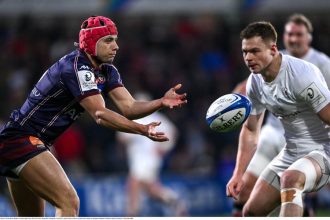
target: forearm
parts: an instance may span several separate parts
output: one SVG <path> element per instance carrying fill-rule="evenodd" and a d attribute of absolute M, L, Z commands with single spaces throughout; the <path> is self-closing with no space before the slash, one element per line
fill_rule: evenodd
<path fill-rule="evenodd" d="M 237 154 L 235 170 L 234 169 L 234 174 L 239 175 L 243 175 L 256 150 L 258 137 L 256 132 L 251 132 L 250 130 L 246 129 L 242 129 L 239 139 L 239 145 Z"/>
<path fill-rule="evenodd" d="M 97 124 L 98 124 L 105 127 L 111 128 L 111 129 L 120 131 L 130 133 L 145 135 L 148 133 L 147 129 L 148 129 L 146 125 L 139 124 L 133 121 L 129 120 L 123 116 L 117 113 L 105 108 L 96 112 L 94 118 Z"/>
<path fill-rule="evenodd" d="M 132 119 L 136 119 L 144 117 L 151 114 L 152 113 L 159 110 L 163 107 L 162 105 L 162 101 L 161 99 L 158 99 L 150 101 L 143 102 L 145 101 L 138 101 L 134 102 L 130 108 L 128 108 L 124 114 L 127 118 Z"/>

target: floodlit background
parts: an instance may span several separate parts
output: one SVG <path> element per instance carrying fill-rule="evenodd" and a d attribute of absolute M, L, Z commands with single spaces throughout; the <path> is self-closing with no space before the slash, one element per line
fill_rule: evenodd
<path fill-rule="evenodd" d="M 304 13 L 314 24 L 313 46 L 330 56 L 330 1 L 322 0 L 157 0 L 55 0 L 1 0 L 0 8 L 0 123 L 6 123 L 11 111 L 21 106 L 34 84 L 47 68 L 63 55 L 75 49 L 73 43 L 78 41 L 78 34 L 81 22 L 91 15 L 103 15 L 111 18 L 117 25 L 119 32 L 119 49 L 114 64 L 119 70 L 125 85 L 131 93 L 143 89 L 159 99 L 169 88 L 177 83 L 183 83 L 182 92 L 188 92 L 188 103 L 184 108 L 173 110 L 163 110 L 178 126 L 180 133 L 178 144 L 165 158 L 161 177 L 165 184 L 177 192 L 186 205 L 190 216 L 230 216 L 232 200 L 225 197 L 225 186 L 231 175 L 236 155 L 238 131 L 222 134 L 212 132 L 207 126 L 205 120 L 206 111 L 211 102 L 220 96 L 230 92 L 238 82 L 246 78 L 249 73 L 242 60 L 239 35 L 240 30 L 251 21 L 262 20 L 271 21 L 279 32 L 279 48 L 283 48 L 281 37 L 285 20 L 293 12 Z M 99 127 L 85 114 L 58 140 L 56 155 L 72 181 L 79 194 L 81 201 L 80 216 L 125 216 L 126 190 L 127 160 L 124 148 L 115 141 L 113 131 Z M 165 207 L 144 196 L 142 216 L 172 216 L 171 212 Z M 4 178 L 2 177 L 0 191 L 0 216 L 14 216 Z M 330 196 L 327 190 L 323 190 L 318 197 L 318 207 L 317 214 L 324 215 L 323 209 L 330 206 Z M 50 205 L 47 210 L 47 215 L 53 215 L 54 211 Z"/>

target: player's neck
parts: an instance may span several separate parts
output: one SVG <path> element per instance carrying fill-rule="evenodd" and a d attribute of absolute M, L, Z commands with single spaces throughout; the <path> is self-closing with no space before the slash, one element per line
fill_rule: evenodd
<path fill-rule="evenodd" d="M 264 73 L 262 73 L 262 75 L 265 81 L 268 82 L 272 82 L 277 76 L 279 72 L 281 66 L 282 60 L 282 55 L 279 53 L 277 53 L 272 61 L 266 69 Z"/>
<path fill-rule="evenodd" d="M 99 63 L 97 59 L 94 58 L 97 58 L 90 55 L 91 54 L 86 53 L 87 56 L 90 61 L 95 69 L 99 69 L 101 65 L 101 63 Z"/>

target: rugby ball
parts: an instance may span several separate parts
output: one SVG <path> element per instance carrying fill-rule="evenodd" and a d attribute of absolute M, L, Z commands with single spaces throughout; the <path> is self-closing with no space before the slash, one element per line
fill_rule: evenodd
<path fill-rule="evenodd" d="M 206 117 L 206 121 L 209 127 L 213 130 L 219 132 L 228 132 L 234 130 L 238 128 L 242 125 L 249 115 L 251 110 L 251 103 L 248 98 L 242 95 L 234 93 L 230 93 L 220 97 L 211 104 L 207 111 Z"/>

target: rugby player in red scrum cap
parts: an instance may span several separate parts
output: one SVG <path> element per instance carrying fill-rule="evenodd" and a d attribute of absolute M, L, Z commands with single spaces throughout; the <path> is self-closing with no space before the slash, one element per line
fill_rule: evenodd
<path fill-rule="evenodd" d="M 116 41 L 118 33 L 115 23 L 111 19 L 101 16 L 92 16 L 82 23 L 79 35 L 79 48 L 64 56 L 47 70 L 36 84 L 21 108 L 12 112 L 9 121 L 0 131 L 0 175 L 6 177 L 14 205 L 18 216 L 44 216 L 45 200 L 56 207 L 56 216 L 79 216 L 79 199 L 75 190 L 61 166 L 50 152 L 49 147 L 59 135 L 65 131 L 84 111 L 88 112 L 97 124 L 114 130 L 146 136 L 152 140 L 161 142 L 169 140 L 165 133 L 154 129 L 162 122 L 152 122 L 148 124 L 139 124 L 131 120 L 148 115 L 162 108 L 171 108 L 178 107 L 186 103 L 186 94 L 178 94 L 177 90 L 181 88 L 181 83 L 168 90 L 161 98 L 150 101 L 136 101 L 124 86 L 119 73 L 112 63 L 119 48 Z M 105 107 L 103 96 L 108 96 L 119 110 L 121 115 Z"/>

